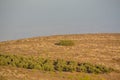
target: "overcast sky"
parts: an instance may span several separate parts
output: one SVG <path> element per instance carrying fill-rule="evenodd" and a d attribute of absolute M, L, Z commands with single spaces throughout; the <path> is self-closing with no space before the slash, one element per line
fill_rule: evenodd
<path fill-rule="evenodd" d="M 120 0 L 0 0 L 0 41 L 17 39 L 24 38 L 26 38 L 36 36 L 56 35 L 63 34 L 70 34 L 89 33 L 116 33 L 120 32 Z"/>

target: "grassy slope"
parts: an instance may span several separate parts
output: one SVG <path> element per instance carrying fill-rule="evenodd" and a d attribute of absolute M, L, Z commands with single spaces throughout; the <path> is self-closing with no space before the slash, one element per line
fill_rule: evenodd
<path fill-rule="evenodd" d="M 111 72 L 113 73 L 105 74 L 98 74 L 100 75 L 93 74 L 81 73 L 71 72 L 73 73 L 67 72 L 44 72 L 37 70 L 33 70 L 18 68 L 4 66 L 0 66 L 0 80 L 118 80 L 120 79 L 120 75 L 117 73 Z"/>
<path fill-rule="evenodd" d="M 15 40 L 11 41 L 3 42 L 0 43 L 0 52 L 5 53 L 15 54 L 20 55 L 31 56 L 39 56 L 52 59 L 56 59 L 58 58 L 68 60 L 72 60 L 82 62 L 88 62 L 98 64 L 100 64 L 120 70 L 120 34 L 82 34 L 80 35 L 66 35 L 54 36 L 42 37 L 28 38 L 30 39 Z M 60 40 L 65 40 L 64 39 L 68 40 L 72 40 L 76 43 L 75 44 L 74 46 L 63 46 L 53 45 L 56 43 Z M 106 78 L 107 75 L 108 79 L 113 80 L 112 77 L 115 77 L 116 75 L 120 75 L 119 73 L 112 73 L 110 74 L 109 74 L 101 75 Z M 44 73 L 40 73 L 42 74 L 46 76 Z M 119 78 L 115 79 L 118 80 L 119 80 Z M 69 73 L 72 74 L 73 76 L 73 73 Z M 59 80 L 59 75 L 58 78 Z M 48 74 L 47 76 L 49 76 Z M 115 76 L 112 76 L 113 75 Z"/>

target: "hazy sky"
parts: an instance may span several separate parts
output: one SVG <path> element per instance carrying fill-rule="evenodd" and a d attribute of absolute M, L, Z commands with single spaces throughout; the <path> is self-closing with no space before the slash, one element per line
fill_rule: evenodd
<path fill-rule="evenodd" d="M 65 34 L 70 34 L 89 33 L 98 33 L 96 32 L 103 33 L 113 32 L 112 33 L 120 32 L 120 0 L 0 0 L 0 41 L 7 40 L 24 38 L 36 36 L 52 35 Z"/>

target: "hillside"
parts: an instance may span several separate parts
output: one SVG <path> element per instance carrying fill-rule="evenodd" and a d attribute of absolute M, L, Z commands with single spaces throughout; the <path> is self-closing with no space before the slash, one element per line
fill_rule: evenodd
<path fill-rule="evenodd" d="M 14 54 L 16 55 L 29 56 L 37 57 L 39 56 L 43 58 L 48 58 L 52 60 L 61 59 L 66 60 L 70 60 L 80 62 L 87 62 L 93 64 L 100 64 L 105 66 L 110 67 L 116 70 L 120 71 L 120 33 L 112 33 L 110 34 L 82 34 L 64 35 L 58 35 L 42 37 L 37 37 L 24 39 L 7 41 L 1 42 L 0 43 L 0 53 Z M 111 73 L 109 74 L 101 75 L 99 76 L 105 77 L 105 80 L 119 80 L 120 73 Z M 61 40 L 70 40 L 74 42 L 74 45 L 72 46 L 66 46 L 54 45 L 60 41 Z M 45 76 L 49 76 L 50 78 L 50 74 L 48 75 L 48 73 L 40 73 Z M 68 74 L 72 75 L 72 73 L 62 73 L 68 75 Z M 75 75 L 79 74 L 77 73 L 73 74 Z M 65 80 L 69 80 L 71 79 L 66 79 L 65 77 Z M 3 68 L 7 68 L 5 67 L 0 67 Z M 48 80 L 50 79 L 46 79 L 44 80 Z M 59 75 L 56 75 L 57 76 L 59 77 Z M 56 74 L 52 73 L 53 74 L 55 75 Z M 54 79 L 57 80 L 57 78 Z M 51 78 L 50 80 L 52 80 Z M 63 80 L 62 78 L 61 80 Z"/>

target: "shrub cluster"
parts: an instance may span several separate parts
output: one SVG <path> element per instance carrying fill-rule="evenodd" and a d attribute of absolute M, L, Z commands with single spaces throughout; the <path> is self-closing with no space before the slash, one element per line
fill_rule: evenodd
<path fill-rule="evenodd" d="M 17 67 L 29 69 L 36 69 L 46 71 L 57 71 L 72 72 L 74 71 L 79 72 L 94 73 L 107 73 L 113 71 L 113 69 L 111 68 L 106 68 L 105 66 L 99 65 L 93 65 L 89 63 L 80 63 L 73 61 L 68 61 L 57 59 L 58 60 L 53 60 L 41 58 L 36 58 L 38 59 L 31 57 L 26 57 L 14 55 L 6 55 L 0 54 L 0 65 L 4 65 L 8 66 L 6 65 Z"/>
<path fill-rule="evenodd" d="M 75 43 L 71 40 L 61 40 L 57 43 L 55 43 L 55 45 L 66 46 L 73 46 L 74 44 Z"/>

